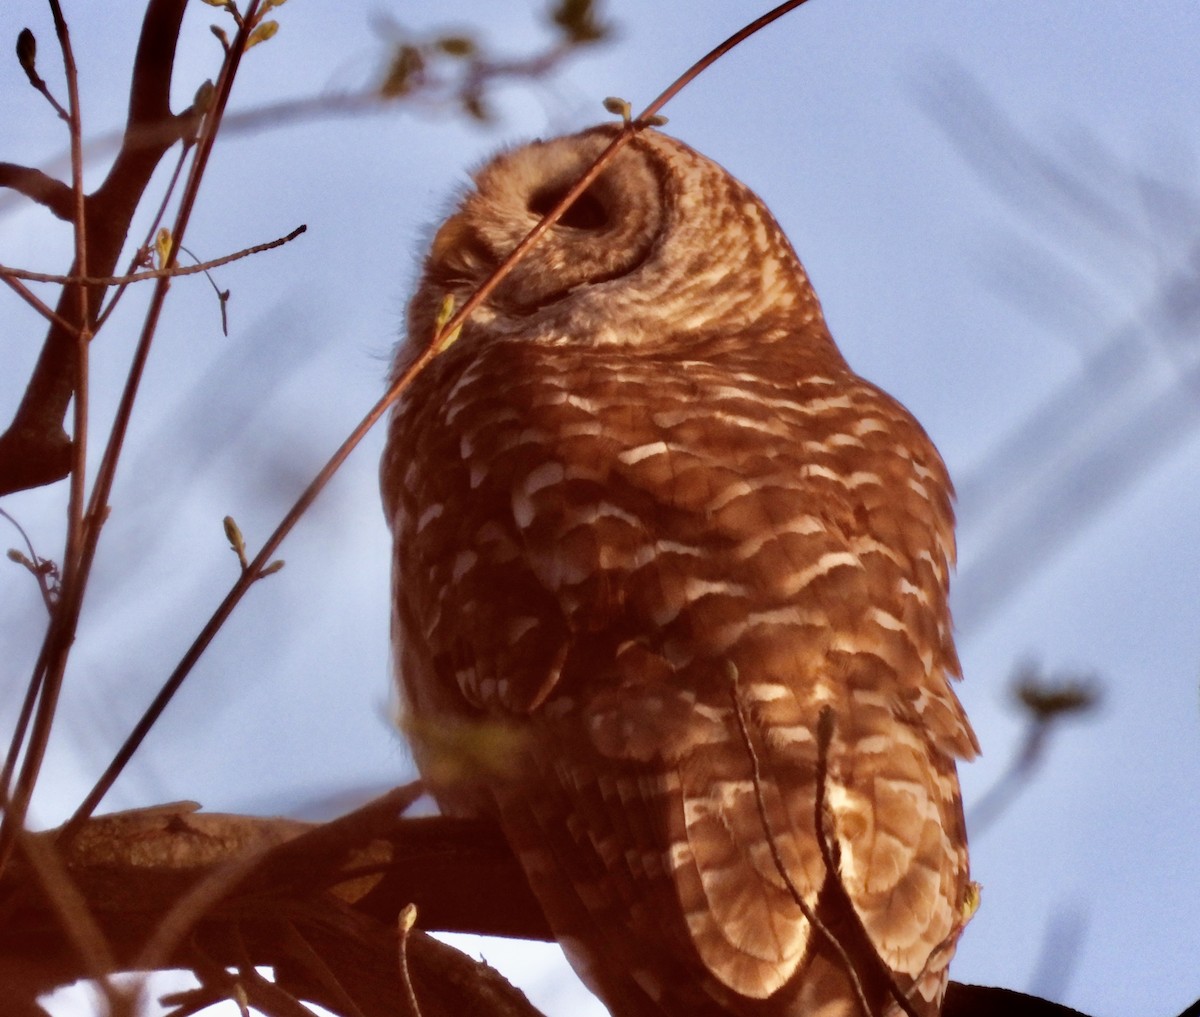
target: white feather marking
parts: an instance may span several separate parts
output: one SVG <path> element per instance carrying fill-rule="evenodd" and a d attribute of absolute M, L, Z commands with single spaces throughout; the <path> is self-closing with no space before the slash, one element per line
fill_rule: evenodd
<path fill-rule="evenodd" d="M 738 560 L 744 561 L 754 556 L 763 546 L 784 534 L 792 534 L 803 536 L 826 532 L 828 528 L 826 523 L 818 517 L 810 514 L 795 516 L 785 524 L 745 540 L 738 545 L 735 554 Z"/>
<path fill-rule="evenodd" d="M 692 577 L 685 582 L 684 595 L 688 601 L 692 602 L 709 595 L 727 595 L 744 596 L 747 591 L 744 585 L 722 580 L 713 581 Z"/>
<path fill-rule="evenodd" d="M 870 471 L 856 471 L 845 478 L 844 482 L 850 489 L 869 485 L 882 486 L 882 480 L 878 474 Z"/>
<path fill-rule="evenodd" d="M 417 534 L 421 533 L 430 523 L 443 515 L 444 511 L 444 506 L 440 503 L 436 503 L 427 507 L 421 514 L 417 520 L 415 530 Z"/>
<path fill-rule="evenodd" d="M 628 449 L 618 454 L 618 459 L 628 465 L 633 465 L 647 458 L 667 454 L 672 450 L 665 441 L 658 441 Z"/>
<path fill-rule="evenodd" d="M 850 567 L 861 568 L 861 564 L 857 555 L 846 551 L 832 551 L 824 554 L 812 565 L 790 576 L 784 588 L 788 596 L 793 595 L 804 589 L 815 580 L 840 567 Z"/>
<path fill-rule="evenodd" d="M 699 703 L 695 703 L 692 708 L 692 712 L 705 719 L 715 723 L 723 723 L 729 711 L 724 708 L 718 708 Z"/>
<path fill-rule="evenodd" d="M 754 795 L 756 789 L 752 780 L 721 780 L 713 782 L 710 786 L 710 792 L 721 811 L 727 812 L 738 806 L 738 800 L 745 797 Z"/>
<path fill-rule="evenodd" d="M 694 863 L 694 857 L 689 841 L 676 841 L 671 844 L 667 852 L 669 865 L 672 871 L 677 871 L 685 867 L 691 867 Z"/>
<path fill-rule="evenodd" d="M 565 479 L 565 470 L 562 463 L 552 461 L 541 464 L 531 471 L 525 478 L 521 486 L 527 497 L 531 497 L 539 491 L 545 488 L 561 482 Z"/>
<path fill-rule="evenodd" d="M 687 797 L 683 802 L 685 825 L 689 828 L 697 825 L 713 815 L 713 802 L 707 798 Z"/>
<path fill-rule="evenodd" d="M 447 424 L 451 424 L 462 411 L 472 404 L 472 400 L 468 399 L 459 400 L 460 393 L 478 379 L 479 362 L 466 369 L 443 399 L 443 404 L 446 408 L 444 420 Z"/>
<path fill-rule="evenodd" d="M 451 578 L 451 583 L 458 583 L 475 565 L 478 561 L 478 556 L 474 551 L 466 550 L 458 553 L 455 558 L 452 569 Z"/>
<path fill-rule="evenodd" d="M 801 626 L 826 626 L 829 618 L 824 611 L 804 610 L 794 606 L 783 607 L 748 613 L 744 619 L 746 629 L 758 626 L 796 625 Z"/>
<path fill-rule="evenodd" d="M 929 598 L 924 588 L 913 584 L 908 579 L 901 577 L 897 584 L 897 589 L 902 595 L 912 597 L 925 606 L 929 606 Z"/>
<path fill-rule="evenodd" d="M 849 425 L 849 432 L 860 437 L 867 434 L 881 432 L 886 433 L 889 431 L 888 423 L 878 418 L 870 417 L 866 417 L 858 420 Z"/>
<path fill-rule="evenodd" d="M 925 480 L 931 480 L 936 483 L 939 479 L 936 473 L 922 463 L 912 458 L 908 450 L 898 446 L 895 450 L 902 458 L 908 460 L 913 469 L 919 477 Z"/>
<path fill-rule="evenodd" d="M 815 737 L 811 729 L 804 725 L 780 725 L 767 727 L 765 732 L 768 743 L 783 748 L 793 745 L 815 743 Z"/>
<path fill-rule="evenodd" d="M 671 540 L 655 541 L 654 548 L 660 554 L 676 554 L 697 557 L 702 557 L 708 554 L 707 549 Z"/>
<path fill-rule="evenodd" d="M 878 607 L 872 607 L 867 615 L 883 628 L 893 631 L 905 633 L 907 629 L 902 621 L 891 614 Z"/>
<path fill-rule="evenodd" d="M 878 734 L 857 738 L 854 743 L 855 756 L 861 756 L 874 753 L 888 753 L 895 745 L 895 739 L 887 735 Z"/>
<path fill-rule="evenodd" d="M 768 703 L 788 698 L 792 695 L 791 689 L 781 683 L 763 682 L 752 682 L 742 687 L 743 696 L 752 702 L 763 703 Z"/>
<path fill-rule="evenodd" d="M 851 545 L 856 553 L 863 555 L 873 553 L 879 554 L 899 565 L 905 565 L 904 558 L 888 545 L 872 537 L 862 536 L 852 540 Z"/>
<path fill-rule="evenodd" d="M 752 495 L 768 485 L 777 486 L 773 484 L 771 478 L 765 477 L 748 479 L 739 479 L 726 486 L 719 495 L 715 496 L 708 505 L 708 512 L 714 512 L 719 511 L 740 498 Z"/>
<path fill-rule="evenodd" d="M 930 500 L 928 491 L 924 484 L 916 478 L 910 477 L 907 481 L 907 486 L 922 497 L 926 501 Z"/>

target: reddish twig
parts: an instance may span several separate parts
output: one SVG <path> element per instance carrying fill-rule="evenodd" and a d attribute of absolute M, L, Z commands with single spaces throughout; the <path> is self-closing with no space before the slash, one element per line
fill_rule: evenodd
<path fill-rule="evenodd" d="M 307 226 L 302 224 L 287 234 L 271 241 L 255 245 L 215 259 L 187 266 L 175 265 L 117 276 L 94 277 L 70 275 L 66 276 L 11 268 L 0 264 L 0 275 L 29 281 L 68 284 L 82 283 L 86 285 L 127 285 L 153 279 L 176 278 L 203 273 L 253 255 L 281 247 L 306 232 Z"/>

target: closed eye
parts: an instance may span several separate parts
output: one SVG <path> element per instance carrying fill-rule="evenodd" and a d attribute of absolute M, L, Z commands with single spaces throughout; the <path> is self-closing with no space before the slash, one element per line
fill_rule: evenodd
<path fill-rule="evenodd" d="M 588 188 L 564 212 L 557 225 L 580 230 L 600 230 L 609 224 L 608 213 L 603 203 Z M 544 188 L 534 193 L 528 203 L 528 210 L 541 218 L 549 213 L 562 199 L 570 188 L 557 186 Z"/>

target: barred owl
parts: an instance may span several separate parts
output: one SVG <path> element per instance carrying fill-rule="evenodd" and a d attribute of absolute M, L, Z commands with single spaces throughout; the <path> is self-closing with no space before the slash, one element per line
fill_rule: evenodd
<path fill-rule="evenodd" d="M 661 132 L 638 135 L 465 324 L 458 341 L 424 371 L 393 412 L 382 470 L 385 510 L 394 535 L 393 640 L 408 731 L 420 771 L 446 813 L 494 818 L 502 827 L 573 966 L 613 1013 L 624 1017 L 732 1015 L 830 1017 L 897 1014 L 896 989 L 924 1016 L 938 1013 L 969 893 L 966 845 L 955 759 L 973 757 L 977 744 L 949 681 L 959 673 L 946 598 L 954 552 L 950 481 L 934 446 L 903 406 L 852 372 L 835 346 L 802 266 L 763 202 L 720 167 Z M 398 368 L 431 338 L 447 294 L 460 306 L 609 143 L 611 125 L 509 151 L 493 160 L 434 238 L 410 312 Z"/>

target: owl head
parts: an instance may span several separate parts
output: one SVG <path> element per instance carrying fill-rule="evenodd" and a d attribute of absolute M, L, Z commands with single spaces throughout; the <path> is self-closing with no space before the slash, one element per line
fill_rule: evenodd
<path fill-rule="evenodd" d="M 761 200 L 718 165 L 678 141 L 651 129 L 636 135 L 511 272 L 473 316 L 460 339 L 515 334 L 534 341 L 625 345 L 653 352 L 685 353 L 687 344 L 754 332 L 796 336 L 797 326 L 810 322 L 819 338 L 825 333 L 819 307 L 795 252 Z M 457 209 L 436 233 L 407 322 L 410 352 L 427 344 L 447 294 L 460 306 L 580 178 L 621 129 L 606 124 L 574 135 L 530 143 L 502 153 L 473 174 L 473 184 Z"/>

